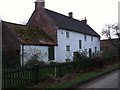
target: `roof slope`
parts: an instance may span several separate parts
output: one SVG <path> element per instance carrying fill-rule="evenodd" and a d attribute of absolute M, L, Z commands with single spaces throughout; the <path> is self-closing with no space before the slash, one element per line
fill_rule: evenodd
<path fill-rule="evenodd" d="M 115 38 L 113 39 L 106 39 L 100 40 L 100 45 L 102 50 L 104 49 L 108 50 L 106 49 L 110 48 L 108 49 L 113 48 L 115 49 L 117 45 L 118 47 L 120 42 L 119 39 L 120 38 Z"/>
<path fill-rule="evenodd" d="M 16 24 L 12 23 L 7 23 L 9 22 L 2 21 L 3 24 L 7 26 L 7 27 L 18 39 L 22 44 L 34 44 L 41 45 L 39 44 L 46 45 L 54 45 L 54 43 L 52 39 L 39 28 L 29 26 Z"/>
<path fill-rule="evenodd" d="M 63 29 L 67 29 L 68 30 L 77 32 L 86 34 L 91 35 L 98 37 L 100 37 L 100 35 L 95 32 L 90 26 L 84 23 L 83 22 L 69 17 L 56 12 L 46 9 L 45 8 L 46 13 L 54 20 L 59 28 Z"/>
<path fill-rule="evenodd" d="M 28 21 L 27 26 L 32 26 L 41 28 L 46 34 L 54 40 L 54 43 L 58 44 L 57 43 L 57 32 L 56 23 L 55 25 L 53 20 L 52 22 L 52 19 L 46 14 L 45 9 L 40 7 L 40 8 L 35 9 Z"/>

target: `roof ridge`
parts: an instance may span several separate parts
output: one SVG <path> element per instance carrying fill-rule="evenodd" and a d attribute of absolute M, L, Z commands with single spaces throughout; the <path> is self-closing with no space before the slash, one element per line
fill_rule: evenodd
<path fill-rule="evenodd" d="M 57 14 L 61 15 L 70 19 L 75 20 L 82 23 L 83 22 L 77 19 L 73 18 L 72 18 L 68 16 L 58 12 L 51 10 L 45 8 L 45 10 L 47 10 L 51 12 L 53 12 Z"/>
<path fill-rule="evenodd" d="M 10 22 L 4 21 L 2 20 L 3 23 L 6 23 L 15 25 L 24 26 L 28 26 L 26 25 L 21 24 Z"/>
<path fill-rule="evenodd" d="M 56 22 L 59 27 L 59 28 L 66 29 L 73 31 L 82 33 L 95 36 L 100 37 L 100 35 L 94 30 L 86 23 L 77 19 L 73 18 L 70 17 L 63 14 L 59 13 L 55 11 L 50 10 L 45 8 L 46 13 Z"/>

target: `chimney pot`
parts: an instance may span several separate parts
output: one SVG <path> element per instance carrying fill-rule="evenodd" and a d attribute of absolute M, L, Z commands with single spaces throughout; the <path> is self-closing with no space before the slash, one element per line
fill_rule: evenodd
<path fill-rule="evenodd" d="M 70 18 L 73 18 L 73 14 L 74 13 L 70 12 L 68 14 Z"/>
<path fill-rule="evenodd" d="M 38 7 L 43 7 L 44 9 L 45 5 L 45 1 L 43 0 L 36 0 L 35 3 L 35 9 L 40 8 Z"/>

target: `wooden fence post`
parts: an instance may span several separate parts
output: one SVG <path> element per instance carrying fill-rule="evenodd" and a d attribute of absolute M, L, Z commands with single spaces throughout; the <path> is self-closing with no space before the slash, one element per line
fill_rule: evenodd
<path fill-rule="evenodd" d="M 61 78 L 62 74 L 62 64 L 59 64 L 59 75 Z"/>
<path fill-rule="evenodd" d="M 39 68 L 37 64 L 36 67 L 35 65 L 32 69 L 32 78 L 34 83 L 38 83 L 39 81 Z"/>

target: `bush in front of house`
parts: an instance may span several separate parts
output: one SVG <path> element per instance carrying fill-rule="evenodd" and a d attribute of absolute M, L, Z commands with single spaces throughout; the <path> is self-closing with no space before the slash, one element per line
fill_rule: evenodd
<path fill-rule="evenodd" d="M 91 59 L 92 65 L 94 68 L 103 68 L 103 65 L 106 63 L 104 63 L 102 58 L 98 56 L 96 57 L 94 57 Z"/>
<path fill-rule="evenodd" d="M 74 68 L 77 72 L 86 70 L 87 68 L 91 67 L 91 62 L 90 58 L 86 56 L 85 52 L 84 51 L 82 52 L 74 52 L 74 56 L 73 61 L 74 65 L 73 63 Z"/>
<path fill-rule="evenodd" d="M 117 52 L 113 50 L 114 51 L 110 51 L 106 50 L 107 51 L 102 52 L 101 57 L 105 65 L 106 64 L 110 64 L 117 63 L 119 61 L 118 58 L 118 53 Z"/>
<path fill-rule="evenodd" d="M 39 66 L 43 66 L 48 65 L 43 61 L 41 61 L 37 58 L 39 58 L 38 55 L 34 55 L 25 63 L 24 67 L 30 67 Z"/>

